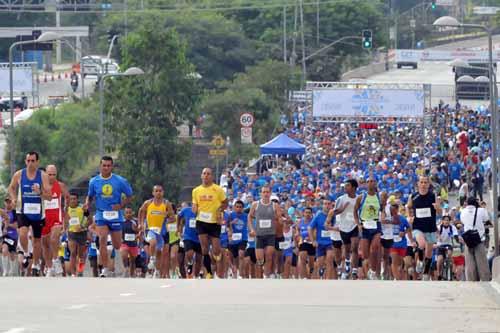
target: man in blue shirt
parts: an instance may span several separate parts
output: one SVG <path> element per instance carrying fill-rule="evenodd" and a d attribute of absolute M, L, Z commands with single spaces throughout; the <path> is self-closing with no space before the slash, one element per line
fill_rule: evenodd
<path fill-rule="evenodd" d="M 316 256 L 318 264 L 315 269 L 314 278 L 318 279 L 320 278 L 319 270 L 323 270 L 326 265 L 326 274 L 325 278 L 329 279 L 333 279 L 333 263 L 334 257 L 331 236 L 331 232 L 325 228 L 325 224 L 329 212 L 332 207 L 332 203 L 330 200 L 324 199 L 322 203 L 322 210 L 317 213 L 308 227 L 309 238 L 314 239 L 313 244 L 316 248 Z M 312 234 L 315 230 L 316 237 Z M 324 261 L 326 256 L 326 262 Z"/>
<path fill-rule="evenodd" d="M 201 249 L 198 234 L 196 230 L 196 214 L 192 211 L 192 207 L 184 207 L 178 215 L 178 220 L 179 226 L 178 230 L 183 230 L 183 241 L 185 254 L 185 258 L 187 263 L 187 273 L 190 278 L 194 277 L 198 277 L 200 273 L 202 260 Z M 194 273 L 193 270 L 193 262 L 194 264 Z"/>
<path fill-rule="evenodd" d="M 120 248 L 122 239 L 122 224 L 124 221 L 123 208 L 131 202 L 132 193 L 132 189 L 127 180 L 120 176 L 112 173 L 113 167 L 113 159 L 109 156 L 102 156 L 100 164 L 100 174 L 92 178 L 89 182 L 89 186 L 88 195 L 83 209 L 88 209 L 94 197 L 96 210 L 95 215 L 96 228 L 100 244 L 100 255 L 101 263 L 104 268 L 100 277 L 106 277 L 107 273 L 108 258 L 107 247 L 107 240 L 108 234 L 111 234 L 111 238 L 113 246 L 117 251 Z M 122 195 L 126 196 L 122 200 Z"/>
<path fill-rule="evenodd" d="M 233 211 L 229 214 L 227 223 L 229 242 L 229 249 L 232 255 L 231 264 L 233 272 L 233 276 L 236 276 L 237 269 L 236 260 L 238 260 L 238 270 L 241 275 L 244 270 L 244 263 L 245 251 L 247 246 L 248 236 L 248 229 L 247 222 L 248 218 L 247 214 L 243 212 L 244 204 L 241 200 L 237 200 L 234 205 Z"/>

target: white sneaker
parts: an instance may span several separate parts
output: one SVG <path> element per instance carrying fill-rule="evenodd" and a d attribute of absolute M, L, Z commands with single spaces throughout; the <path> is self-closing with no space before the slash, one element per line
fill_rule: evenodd
<path fill-rule="evenodd" d="M 420 274 L 423 272 L 424 267 L 424 263 L 422 261 L 418 261 L 416 267 L 416 271 L 419 275 Z"/>
<path fill-rule="evenodd" d="M 378 277 L 376 276 L 376 272 L 375 272 L 371 270 L 369 270 L 368 273 L 368 280 L 378 280 Z"/>
<path fill-rule="evenodd" d="M 156 260 L 154 256 L 152 256 L 151 255 L 150 260 L 148 264 L 148 269 L 152 270 L 155 269 L 155 262 Z"/>
<path fill-rule="evenodd" d="M 52 268 L 48 268 L 46 273 L 46 277 L 51 277 L 55 276 L 55 272 L 53 266 Z"/>
<path fill-rule="evenodd" d="M 107 268 L 103 268 L 101 272 L 100 277 L 103 277 L 104 278 L 108 276 L 108 270 Z"/>
<path fill-rule="evenodd" d="M 159 271 L 155 269 L 155 270 L 152 277 L 154 279 L 156 279 L 160 277 L 160 275 Z"/>
<path fill-rule="evenodd" d="M 430 277 L 429 274 L 423 274 L 422 279 L 422 281 L 430 281 Z"/>
<path fill-rule="evenodd" d="M 60 261 L 56 259 L 53 260 L 53 265 L 54 273 L 57 275 L 62 275 L 63 273 L 63 269 Z"/>
<path fill-rule="evenodd" d="M 344 272 L 344 273 L 341 274 L 341 280 L 347 280 L 348 276 L 348 274 Z"/>

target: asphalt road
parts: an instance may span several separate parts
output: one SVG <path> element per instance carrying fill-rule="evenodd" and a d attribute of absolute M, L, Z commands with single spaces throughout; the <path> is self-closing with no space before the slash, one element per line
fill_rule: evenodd
<path fill-rule="evenodd" d="M 27 278 L 1 278 L 0 283 L 1 297 L 6 301 L 0 313 L 0 332 L 138 332 L 145 331 L 149 333 L 170 331 L 183 332 L 301 332 L 399 332 L 500 332 L 500 295 L 491 283 L 437 283 L 415 282 L 278 280 L 164 280 L 140 279 L 113 279 Z"/>

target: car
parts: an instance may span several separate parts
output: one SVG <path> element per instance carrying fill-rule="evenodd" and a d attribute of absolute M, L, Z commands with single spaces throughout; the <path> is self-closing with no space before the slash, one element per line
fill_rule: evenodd
<path fill-rule="evenodd" d="M 84 77 L 89 76 L 96 76 L 109 73 L 111 74 L 115 74 L 119 72 L 119 66 L 114 59 L 104 57 L 95 55 L 90 55 L 88 56 L 82 57 L 80 66 L 82 70 L 80 71 L 83 73 Z"/>
<path fill-rule="evenodd" d="M 398 61 L 397 64 L 397 68 L 400 69 L 403 67 L 413 67 L 411 68 L 416 69 L 418 68 L 418 64 L 417 62 L 407 61 Z"/>
<path fill-rule="evenodd" d="M 28 105 L 27 97 L 25 96 L 14 96 L 13 98 L 14 106 L 14 110 L 15 108 L 19 108 L 22 110 L 26 109 Z M 2 96 L 4 97 L 0 97 L 0 111 L 9 111 L 10 109 L 10 97 L 6 96 Z"/>

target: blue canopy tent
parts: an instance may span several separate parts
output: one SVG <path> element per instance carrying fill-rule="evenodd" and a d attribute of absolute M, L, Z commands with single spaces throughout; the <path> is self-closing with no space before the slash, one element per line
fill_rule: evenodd
<path fill-rule="evenodd" d="M 268 142 L 260 146 L 260 155 L 290 155 L 297 154 L 301 155 L 305 154 L 305 145 L 299 143 L 289 137 L 285 134 L 282 133 Z"/>

